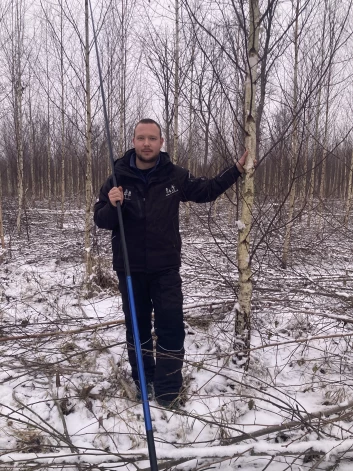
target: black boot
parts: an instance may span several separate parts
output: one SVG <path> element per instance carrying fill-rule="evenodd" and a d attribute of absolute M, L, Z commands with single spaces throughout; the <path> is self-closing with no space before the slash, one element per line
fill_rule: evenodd
<path fill-rule="evenodd" d="M 184 348 L 177 352 L 165 350 L 157 344 L 156 359 L 156 365 L 154 385 L 155 393 L 157 401 L 160 405 L 167 406 L 167 404 L 171 405 L 178 398 L 182 385 L 182 372 L 184 353 Z"/>

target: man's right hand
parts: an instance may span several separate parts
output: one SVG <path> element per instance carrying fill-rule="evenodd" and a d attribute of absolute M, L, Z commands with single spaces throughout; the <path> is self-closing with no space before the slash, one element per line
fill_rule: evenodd
<path fill-rule="evenodd" d="M 108 196 L 111 204 L 116 207 L 117 206 L 117 202 L 120 201 L 120 204 L 122 204 L 124 199 L 123 189 L 120 185 L 119 187 L 114 187 L 109 191 Z"/>

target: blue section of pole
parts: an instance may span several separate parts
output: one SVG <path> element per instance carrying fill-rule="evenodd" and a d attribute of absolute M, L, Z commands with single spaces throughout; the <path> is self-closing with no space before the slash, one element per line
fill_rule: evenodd
<path fill-rule="evenodd" d="M 131 276 L 126 276 L 129 298 L 130 310 L 132 321 L 135 349 L 138 366 L 138 372 L 141 391 L 141 395 L 143 403 L 144 418 L 145 422 L 146 431 L 152 431 L 152 426 L 150 414 L 150 410 L 148 400 L 148 395 L 145 376 L 142 355 L 137 318 L 135 306 Z"/>
<path fill-rule="evenodd" d="M 118 220 L 125 268 L 125 273 L 127 282 L 129 303 L 132 322 L 135 348 L 138 367 L 138 372 L 140 385 L 146 432 L 146 437 L 148 446 L 151 471 L 158 471 L 157 460 L 149 405 L 148 398 L 147 387 L 145 377 L 138 325 L 134 297 L 127 250 L 121 206 L 118 202 L 117 207 Z M 110 134 L 109 124 L 106 106 L 101 68 L 98 49 L 96 32 L 93 17 L 91 0 L 84 0 L 89 2 L 94 39 L 99 75 L 100 85 L 105 123 L 106 133 L 112 170 L 113 185 L 117 188 L 117 182 L 115 174 L 115 169 L 113 152 Z"/>

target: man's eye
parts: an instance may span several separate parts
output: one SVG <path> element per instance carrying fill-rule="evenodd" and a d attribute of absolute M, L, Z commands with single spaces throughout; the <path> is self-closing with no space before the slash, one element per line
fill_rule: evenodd
<path fill-rule="evenodd" d="M 158 139 L 155 137 L 152 137 L 149 139 L 154 141 Z"/>

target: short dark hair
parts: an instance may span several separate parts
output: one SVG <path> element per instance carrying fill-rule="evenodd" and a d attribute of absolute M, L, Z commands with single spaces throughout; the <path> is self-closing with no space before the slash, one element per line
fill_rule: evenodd
<path fill-rule="evenodd" d="M 148 118 L 144 118 L 146 119 L 142 119 L 135 125 L 134 132 L 134 136 L 135 138 L 135 133 L 136 129 L 139 124 L 155 124 L 158 128 L 160 133 L 160 137 L 162 137 L 162 133 L 161 126 L 155 120 Z"/>

